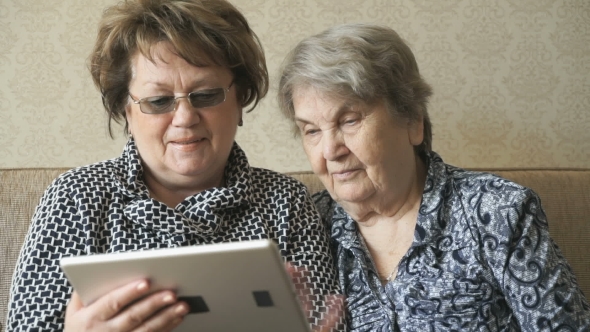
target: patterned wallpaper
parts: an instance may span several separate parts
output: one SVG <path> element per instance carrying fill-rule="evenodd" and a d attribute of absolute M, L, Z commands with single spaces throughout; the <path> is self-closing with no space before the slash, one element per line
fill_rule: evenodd
<path fill-rule="evenodd" d="M 424 75 L 435 90 L 429 108 L 434 127 L 434 148 L 448 162 L 464 167 L 590 167 L 590 0 L 232 0 L 242 10 L 261 39 L 267 54 L 272 86 L 270 94 L 258 108 L 244 117 L 245 126 L 239 129 L 237 140 L 246 151 L 252 164 L 281 171 L 306 170 L 309 166 L 298 141 L 292 136 L 287 123 L 278 112 L 275 97 L 278 67 L 284 55 L 300 39 L 335 24 L 349 22 L 367 22 L 387 25 L 398 31 L 411 45 Z M 105 117 L 99 97 L 86 70 L 86 60 L 95 36 L 97 22 L 103 8 L 118 0 L 0 0 L 0 167 L 32 167 L 77 166 L 120 155 L 125 139 L 120 135 L 113 141 L 108 137 Z"/>

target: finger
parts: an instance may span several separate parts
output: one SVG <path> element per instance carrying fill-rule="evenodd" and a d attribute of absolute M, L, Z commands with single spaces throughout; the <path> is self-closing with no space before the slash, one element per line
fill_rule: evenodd
<path fill-rule="evenodd" d="M 310 273 L 306 268 L 300 266 L 296 266 L 291 263 L 286 262 L 287 271 L 290 276 L 296 292 L 304 312 L 309 313 L 312 307 L 311 303 L 308 296 L 310 291 L 310 286 L 307 280 Z"/>
<path fill-rule="evenodd" d="M 75 314 L 84 307 L 84 306 L 77 292 L 74 291 L 71 296 L 71 298 L 67 306 L 65 316 L 67 321 L 72 315 L 74 315 Z"/>
<path fill-rule="evenodd" d="M 343 317 L 344 313 L 343 309 L 344 303 L 344 296 L 335 294 L 325 295 L 325 302 L 327 310 L 323 318 L 318 325 L 316 332 L 321 332 L 338 331 L 338 324 Z"/>
<path fill-rule="evenodd" d="M 147 321 L 158 311 L 176 302 L 176 298 L 173 292 L 169 291 L 160 291 L 143 298 L 129 305 L 117 315 L 111 319 L 108 323 L 110 330 L 123 331 L 127 331 L 132 330 L 142 325 Z"/>
<path fill-rule="evenodd" d="M 295 267 L 292 263 L 287 261 L 287 262 L 283 263 L 285 264 L 285 267 L 289 275 L 295 271 Z"/>
<path fill-rule="evenodd" d="M 147 294 L 149 290 L 149 284 L 147 280 L 137 280 L 114 290 L 101 297 L 95 302 L 86 308 L 90 311 L 90 315 L 102 321 L 106 321 L 116 316 L 128 305 L 134 301 Z"/>
<path fill-rule="evenodd" d="M 287 272 L 290 277 L 301 306 L 303 310 L 308 317 L 311 309 L 311 303 L 306 298 L 304 293 L 306 288 L 308 288 L 307 282 L 303 282 L 301 277 L 303 273 L 304 269 L 300 267 L 295 266 L 290 262 L 286 262 L 285 265 Z"/>
<path fill-rule="evenodd" d="M 153 315 L 140 326 L 139 326 L 137 330 L 144 331 L 171 331 L 181 323 L 188 312 L 189 308 L 187 304 L 183 302 L 177 302 L 159 311 Z"/>
<path fill-rule="evenodd" d="M 309 279 L 312 275 L 310 271 L 306 268 L 301 266 L 290 265 L 287 267 L 287 271 L 296 289 L 305 289 L 309 288 Z"/>

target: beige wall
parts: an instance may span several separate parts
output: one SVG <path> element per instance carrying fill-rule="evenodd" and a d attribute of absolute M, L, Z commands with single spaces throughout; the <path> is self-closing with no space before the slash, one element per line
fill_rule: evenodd
<path fill-rule="evenodd" d="M 411 44 L 426 79 L 432 84 L 435 94 L 429 107 L 434 127 L 434 147 L 446 161 L 465 167 L 517 166 L 560 167 L 590 167 L 590 0 L 236 0 L 235 4 L 243 10 L 265 47 L 273 86 L 269 96 L 255 111 L 246 115 L 237 139 L 247 153 L 252 164 L 281 171 L 310 169 L 298 141 L 291 136 L 288 125 L 278 113 L 274 96 L 278 66 L 284 54 L 300 39 L 337 23 L 352 22 L 371 22 L 392 26 Z M 76 166 L 118 156 L 125 142 L 120 134 L 114 142 L 108 137 L 99 95 L 92 84 L 85 66 L 102 8 L 117 0 L 0 0 L 0 167 Z"/>

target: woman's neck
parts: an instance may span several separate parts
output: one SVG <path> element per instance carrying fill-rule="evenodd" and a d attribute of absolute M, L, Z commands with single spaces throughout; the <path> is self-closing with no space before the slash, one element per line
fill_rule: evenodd
<path fill-rule="evenodd" d="M 189 179 L 185 179 L 186 182 L 182 185 L 176 185 L 162 177 L 155 176 L 150 170 L 144 168 L 144 180 L 149 191 L 150 197 L 165 204 L 169 207 L 174 208 L 180 203 L 188 197 L 195 195 L 202 191 L 215 187 L 219 187 L 223 186 L 225 181 L 222 173 L 219 180 L 207 184 L 195 185 L 195 182 Z"/>
<path fill-rule="evenodd" d="M 359 231 L 362 236 L 372 258 L 382 283 L 386 283 L 394 279 L 400 262 L 412 244 L 420 207 L 427 173 L 426 166 L 419 160 L 417 164 L 415 176 L 407 190 L 405 195 L 399 195 L 397 201 L 385 202 L 386 206 L 375 204 L 371 210 L 364 212 L 363 218 L 356 219 Z"/>
<path fill-rule="evenodd" d="M 425 165 L 419 157 L 416 157 L 416 162 L 415 171 L 406 178 L 409 180 L 404 183 L 393 183 L 380 192 L 376 192 L 372 196 L 361 202 L 339 202 L 348 214 L 358 223 L 360 227 L 371 227 L 382 221 L 387 220 L 388 223 L 395 222 L 402 219 L 408 214 L 418 210 L 421 202 L 425 183 L 427 170 Z"/>

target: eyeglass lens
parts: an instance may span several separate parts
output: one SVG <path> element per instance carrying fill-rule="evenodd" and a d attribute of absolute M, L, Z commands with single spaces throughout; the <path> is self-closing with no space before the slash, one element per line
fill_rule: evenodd
<path fill-rule="evenodd" d="M 186 96 L 181 97 L 167 96 L 162 96 L 150 97 L 143 99 L 140 103 L 140 107 L 144 113 L 166 113 L 171 111 L 174 109 L 178 99 L 185 98 L 187 97 L 192 107 L 197 108 L 205 108 L 215 106 L 225 101 L 225 89 L 221 88 L 214 88 L 216 89 L 211 89 L 193 92 Z"/>

